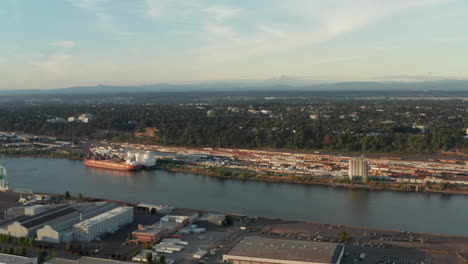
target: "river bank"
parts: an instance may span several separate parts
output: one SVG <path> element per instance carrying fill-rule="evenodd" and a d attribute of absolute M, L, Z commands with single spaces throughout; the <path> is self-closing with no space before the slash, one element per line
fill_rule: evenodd
<path fill-rule="evenodd" d="M 239 171 L 218 167 L 215 169 L 208 167 L 189 165 L 185 165 L 173 163 L 168 163 L 172 165 L 168 166 L 168 164 L 157 166 L 155 167 L 159 169 L 176 172 L 190 173 L 207 176 L 228 179 L 233 179 L 247 181 L 285 183 L 326 186 L 335 187 L 355 189 L 382 190 L 404 192 L 415 192 L 434 193 L 449 194 L 468 195 L 468 190 L 444 189 L 437 189 L 439 188 L 443 188 L 442 183 L 440 186 L 432 185 L 431 188 L 422 185 L 402 183 L 392 183 L 374 180 L 370 181 L 367 185 L 360 182 L 340 182 L 340 180 L 332 180 L 301 177 L 290 175 L 270 175 L 263 173 L 252 171 Z M 417 188 L 414 186 L 420 186 L 424 188 Z"/>
<path fill-rule="evenodd" d="M 434 193 L 449 194 L 468 195 L 468 190 L 444 189 L 442 185 L 433 184 L 430 187 L 421 185 L 424 188 L 414 188 L 418 184 L 398 183 L 392 183 L 372 180 L 367 185 L 360 182 L 351 182 L 346 180 L 335 180 L 321 179 L 310 177 L 303 177 L 291 175 L 277 175 L 253 171 L 228 169 L 223 167 L 210 167 L 182 164 L 169 161 L 164 161 L 154 168 L 177 172 L 189 173 L 220 178 L 262 182 L 288 183 L 308 185 L 315 185 L 354 189 L 381 190 L 404 192 L 415 192 Z M 84 159 L 84 155 L 80 153 L 66 150 L 60 151 L 0 151 L 0 154 L 5 154 L 12 157 L 51 158 L 49 159 L 64 159 L 76 161 Z"/>
<path fill-rule="evenodd" d="M 31 189 L 36 192 L 61 193 L 69 191 L 73 197 L 80 193 L 86 197 L 95 197 L 139 203 L 166 204 L 176 207 L 192 208 L 209 211 L 228 212 L 257 216 L 324 223 L 330 223 L 354 226 L 362 226 L 364 222 L 367 227 L 445 234 L 468 235 L 465 225 L 468 214 L 464 209 L 468 201 L 468 196 L 395 191 L 372 191 L 362 188 L 329 187 L 316 184 L 291 184 L 283 182 L 252 181 L 221 177 L 204 176 L 200 173 L 171 172 L 166 170 L 144 170 L 136 172 L 129 172 L 92 168 L 84 166 L 83 162 L 64 159 L 18 157 L 7 156 L 5 160 L 8 172 L 8 180 L 12 189 Z M 447 219 L 446 215 L 458 215 Z"/>
<path fill-rule="evenodd" d="M 54 158 L 59 159 L 78 160 L 82 160 L 85 156 L 86 155 L 80 153 L 66 150 L 58 151 L 39 150 L 29 151 L 20 151 L 8 150 L 2 149 L 4 150 L 0 150 L 0 154 L 2 154 L 13 157 L 20 157 L 43 158 Z"/>

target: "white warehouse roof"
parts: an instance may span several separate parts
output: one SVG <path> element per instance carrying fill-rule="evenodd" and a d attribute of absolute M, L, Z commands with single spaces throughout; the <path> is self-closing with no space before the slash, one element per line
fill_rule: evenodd
<path fill-rule="evenodd" d="M 96 216 L 86 220 L 74 225 L 74 227 L 82 228 L 86 228 L 106 220 L 111 218 L 122 213 L 134 209 L 131 207 L 118 207 L 109 211 Z"/>
<path fill-rule="evenodd" d="M 6 254 L 0 253 L 0 264 L 26 264 L 37 263 L 37 259 L 35 258 L 31 258 L 19 256 L 17 256 Z"/>

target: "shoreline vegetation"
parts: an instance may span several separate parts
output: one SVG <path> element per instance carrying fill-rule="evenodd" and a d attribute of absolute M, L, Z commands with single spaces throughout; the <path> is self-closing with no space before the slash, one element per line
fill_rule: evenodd
<path fill-rule="evenodd" d="M 227 168 L 223 166 L 211 166 L 193 165 L 164 160 L 159 160 L 156 168 L 174 172 L 181 172 L 221 178 L 251 181 L 289 183 L 297 184 L 316 185 L 335 187 L 339 187 L 355 189 L 382 190 L 429 193 L 458 194 L 468 195 L 468 191 L 459 190 L 455 190 L 453 185 L 443 182 L 439 184 L 431 183 L 422 184 L 423 190 L 418 191 L 411 190 L 410 186 L 414 186 L 416 184 L 389 182 L 371 178 L 367 183 L 363 183 L 356 179 L 351 180 L 347 178 L 337 180 L 323 179 L 313 177 L 299 176 L 284 174 L 268 173 Z"/>
<path fill-rule="evenodd" d="M 55 151 L 43 150 L 26 150 L 6 149 L 2 149 L 1 151 L 0 149 L 0 154 L 9 155 L 7 156 L 23 157 L 46 158 L 55 158 L 62 159 L 77 160 L 81 160 L 85 158 L 84 154 L 68 150 Z"/>
<path fill-rule="evenodd" d="M 298 176 L 290 174 L 284 174 L 227 168 L 224 166 L 213 166 L 195 165 L 177 162 L 170 160 L 158 160 L 155 169 L 160 169 L 168 171 L 177 172 L 189 173 L 220 178 L 242 180 L 249 181 L 287 183 L 336 187 L 355 189 L 382 190 L 412 192 L 430 193 L 457 194 L 468 195 L 468 191 L 464 190 L 456 190 L 453 185 L 443 182 L 439 184 L 433 183 L 420 184 L 419 186 L 424 188 L 417 190 L 412 190 L 415 184 L 390 182 L 372 178 L 368 182 L 363 183 L 358 179 L 351 180 L 347 178 L 333 180 L 315 177 L 303 176 Z M 0 153 L 16 157 L 51 158 L 74 160 L 82 160 L 86 155 L 69 150 L 56 151 L 40 150 L 30 150 L 26 151 L 3 149 Z"/>

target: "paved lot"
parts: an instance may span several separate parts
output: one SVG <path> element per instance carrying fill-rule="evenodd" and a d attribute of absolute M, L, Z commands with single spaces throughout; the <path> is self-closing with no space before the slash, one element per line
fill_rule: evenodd
<path fill-rule="evenodd" d="M 209 252 L 213 249 L 217 248 L 217 246 L 222 244 L 222 243 L 227 237 L 228 233 L 220 231 L 208 231 L 201 235 L 205 239 L 199 239 L 200 235 L 194 235 L 186 236 L 182 239 L 189 242 L 189 245 L 185 247 L 182 251 L 171 254 L 167 254 L 167 258 L 175 259 L 175 264 L 182 264 L 199 263 L 200 260 L 193 258 L 193 254 L 200 250 L 204 250 Z M 210 258 L 214 258 L 214 256 L 208 256 L 208 261 Z"/>
<path fill-rule="evenodd" d="M 377 263 L 382 264 L 386 263 L 403 264 L 411 264 L 430 263 L 429 260 L 431 259 L 428 255 L 423 252 L 414 249 L 392 248 L 383 249 L 381 248 L 371 248 L 355 246 L 346 246 L 345 251 L 346 252 L 342 264 L 353 263 Z M 365 255 L 364 259 L 360 260 L 359 261 L 359 257 L 363 252 Z"/>
<path fill-rule="evenodd" d="M 134 209 L 134 215 L 135 219 L 134 223 L 120 230 L 114 234 L 103 238 L 101 241 L 97 241 L 89 243 L 88 242 L 88 246 L 92 248 L 97 248 L 102 249 L 98 255 L 98 256 L 107 258 L 113 255 L 127 256 L 138 249 L 142 249 L 143 245 L 127 245 L 126 242 L 128 237 L 131 232 L 137 229 L 138 224 L 149 225 L 156 223 L 163 216 L 158 214 L 153 215 L 146 211 L 142 210 Z"/>
<path fill-rule="evenodd" d="M 248 222 L 248 229 L 251 231 L 245 234 L 250 235 L 260 234 L 272 238 L 295 239 L 337 243 L 337 235 L 340 230 L 346 230 L 351 238 L 350 243 L 346 245 L 346 250 L 349 254 L 346 258 L 344 263 L 354 263 L 354 260 L 359 258 L 360 253 L 366 253 L 366 258 L 362 261 L 358 261 L 355 263 L 404 263 L 410 264 L 415 263 L 462 263 L 461 258 L 457 256 L 457 252 L 468 252 L 468 237 L 463 237 L 447 236 L 396 231 L 335 225 L 260 218 L 258 220 Z"/>
<path fill-rule="evenodd" d="M 0 191 L 0 213 L 4 212 L 7 209 L 11 207 L 19 206 L 21 205 L 18 201 L 20 197 L 20 195 L 16 193 L 10 192 L 4 192 Z"/>

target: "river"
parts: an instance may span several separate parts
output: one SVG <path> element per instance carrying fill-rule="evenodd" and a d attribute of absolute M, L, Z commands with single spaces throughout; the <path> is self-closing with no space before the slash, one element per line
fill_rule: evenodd
<path fill-rule="evenodd" d="M 187 173 L 171 172 L 161 170 L 134 172 L 124 172 L 90 168 L 85 167 L 82 161 L 59 159 L 20 157 L 6 157 L 9 181 L 13 188 L 31 189 L 35 192 L 62 193 L 69 190 L 73 196 L 81 193 L 85 196 L 146 203 L 165 204 L 178 207 L 270 217 L 286 219 L 390 229 L 443 234 L 463 235 L 468 236 L 468 196 L 430 193 L 415 193 L 338 188 L 323 186 L 245 181 L 204 176 Z"/>

